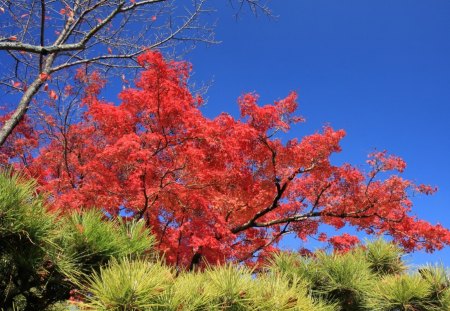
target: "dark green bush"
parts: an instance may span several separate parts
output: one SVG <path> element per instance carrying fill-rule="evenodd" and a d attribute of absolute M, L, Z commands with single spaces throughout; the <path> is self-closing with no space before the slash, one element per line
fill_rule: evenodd
<path fill-rule="evenodd" d="M 0 175 L 0 307 L 5 310 L 44 310 L 67 309 L 63 302 L 70 298 L 71 290 L 77 288 L 85 273 L 96 271 L 112 258 L 122 258 L 126 256 L 136 258 L 145 255 L 152 248 L 153 238 L 142 222 L 125 222 L 120 219 L 106 219 L 102 213 L 94 210 L 63 215 L 59 215 L 47 211 L 43 197 L 37 194 L 35 182 L 11 171 L 2 171 Z"/>

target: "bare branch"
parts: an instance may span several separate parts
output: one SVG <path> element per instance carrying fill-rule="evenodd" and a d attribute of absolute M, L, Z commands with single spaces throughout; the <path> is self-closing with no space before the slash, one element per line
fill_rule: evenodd
<path fill-rule="evenodd" d="M 216 43 L 213 37 L 213 29 L 201 24 L 199 20 L 201 14 L 207 14 L 211 11 L 203 7 L 207 0 L 193 1 L 190 9 L 183 11 L 175 6 L 175 2 L 168 0 L 144 0 L 140 1 L 114 0 L 79 1 L 59 1 L 39 0 L 30 4 L 25 1 L 8 2 L 7 11 L 11 19 L 9 24 L 4 26 L 2 30 L 9 30 L 0 37 L 0 51 L 6 51 L 11 59 L 5 63 L 12 71 L 4 70 L 4 76 L 13 77 L 12 81 L 20 81 L 22 85 L 28 85 L 28 90 L 22 93 L 11 119 L 6 122 L 0 132 L 0 147 L 29 108 L 32 99 L 40 94 L 40 88 L 45 83 L 58 83 L 58 72 L 82 65 L 89 65 L 92 70 L 99 69 L 105 74 L 110 74 L 111 69 L 119 69 L 134 70 L 138 68 L 136 57 L 149 49 L 171 47 L 176 44 L 201 42 L 209 44 Z M 52 74 L 52 81 L 43 81 L 40 77 L 44 74 Z M 20 20 L 22 16 L 27 16 L 27 21 L 23 26 Z M 0 78 L 4 86 L 10 86 L 16 83 L 6 83 L 4 79 Z M 35 2 L 39 6 L 40 10 L 33 10 Z"/>
<path fill-rule="evenodd" d="M 59 45 L 45 46 L 33 45 L 20 42 L 1 42 L 2 40 L 0 37 L 0 50 L 15 51 L 20 51 L 45 55 L 53 53 L 68 51 L 80 50 L 84 49 L 84 46 L 79 44 L 69 44 Z"/>

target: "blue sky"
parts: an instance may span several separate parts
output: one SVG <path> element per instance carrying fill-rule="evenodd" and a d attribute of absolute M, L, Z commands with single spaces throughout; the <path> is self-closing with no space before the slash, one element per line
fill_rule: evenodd
<path fill-rule="evenodd" d="M 300 114 L 306 117 L 307 122 L 294 128 L 289 135 L 298 137 L 320 130 L 325 123 L 346 130 L 347 136 L 342 143 L 343 152 L 333 158 L 336 163 L 346 162 L 363 166 L 368 154 L 375 149 L 388 151 L 404 158 L 409 163 L 404 176 L 415 181 L 439 186 L 439 192 L 431 197 L 419 197 L 414 199 L 416 214 L 433 223 L 439 222 L 450 229 L 450 184 L 449 180 L 450 128 L 450 2 L 445 0 L 375 0 L 293 0 L 273 1 L 270 5 L 277 18 L 272 20 L 262 16 L 255 17 L 244 13 L 237 22 L 227 1 L 216 1 L 211 4 L 219 7 L 217 37 L 223 43 L 208 48 L 200 46 L 186 57 L 194 66 L 193 80 L 197 82 L 215 80 L 207 93 L 208 102 L 203 111 L 210 117 L 224 111 L 237 115 L 236 98 L 244 92 L 255 91 L 261 95 L 261 104 L 285 97 L 291 89 L 299 92 Z M 431 254 L 418 253 L 407 257 L 412 263 L 441 262 L 450 267 L 450 248 Z M 299 242 L 288 238 L 284 244 L 294 248 Z"/>

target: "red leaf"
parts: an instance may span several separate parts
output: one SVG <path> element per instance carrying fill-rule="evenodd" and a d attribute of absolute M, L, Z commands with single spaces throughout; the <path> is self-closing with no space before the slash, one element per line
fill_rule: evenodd
<path fill-rule="evenodd" d="M 54 100 L 57 100 L 58 99 L 58 95 L 57 94 L 54 90 L 50 90 L 49 95 L 50 98 Z"/>
<path fill-rule="evenodd" d="M 42 72 L 39 76 L 42 81 L 45 81 L 51 78 L 51 77 L 48 73 Z"/>
<path fill-rule="evenodd" d="M 65 86 L 64 91 L 64 92 L 66 96 L 71 94 L 73 89 L 73 88 L 72 86 L 68 84 L 68 85 Z"/>
<path fill-rule="evenodd" d="M 84 231 L 84 227 L 80 224 L 76 224 L 76 227 L 79 232 L 79 233 L 83 233 Z"/>

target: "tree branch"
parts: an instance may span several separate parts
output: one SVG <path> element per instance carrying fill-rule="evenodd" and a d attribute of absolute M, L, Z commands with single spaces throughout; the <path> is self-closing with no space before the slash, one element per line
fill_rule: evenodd
<path fill-rule="evenodd" d="M 249 220 L 245 223 L 241 225 L 235 227 L 230 230 L 234 234 L 238 233 L 252 227 L 258 227 L 255 222 L 260 218 L 273 210 L 278 207 L 279 202 L 288 186 L 293 179 L 299 174 L 305 173 L 311 171 L 315 166 L 313 163 L 311 166 L 305 169 L 300 168 L 294 171 L 281 186 L 276 181 L 277 192 L 271 204 L 266 208 L 258 212 Z"/>

